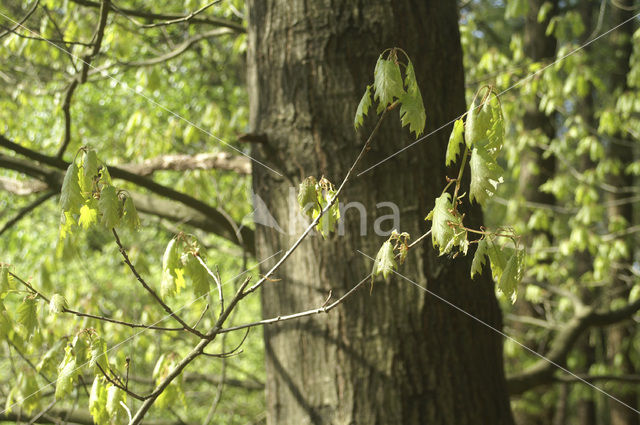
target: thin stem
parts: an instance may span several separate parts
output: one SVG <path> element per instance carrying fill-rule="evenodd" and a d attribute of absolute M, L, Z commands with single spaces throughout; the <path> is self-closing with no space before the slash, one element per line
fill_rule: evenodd
<path fill-rule="evenodd" d="M 136 278 L 139 282 L 164 310 L 186 330 L 201 338 L 205 338 L 205 335 L 199 331 L 191 327 L 170 308 L 157 294 L 146 282 L 138 272 L 135 267 L 131 262 L 126 251 L 123 246 L 116 230 L 112 228 L 112 232 L 114 236 L 120 252 L 125 262 Z"/>

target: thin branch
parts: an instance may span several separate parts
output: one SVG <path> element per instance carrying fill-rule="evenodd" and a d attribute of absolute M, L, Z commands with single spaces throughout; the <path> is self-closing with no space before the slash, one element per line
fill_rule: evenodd
<path fill-rule="evenodd" d="M 561 329 L 554 339 L 549 352 L 545 355 L 546 359 L 541 359 L 524 371 L 509 377 L 508 382 L 510 395 L 519 395 L 538 386 L 553 383 L 556 365 L 566 363 L 566 358 L 575 343 L 585 330 L 594 326 L 607 326 L 627 320 L 640 310 L 640 299 L 621 308 L 599 313 L 592 308 L 576 315 Z"/>
<path fill-rule="evenodd" d="M 169 14 L 157 13 L 131 9 L 121 8 L 111 4 L 110 6 L 113 11 L 121 15 L 128 17 L 135 17 L 153 20 L 167 21 L 179 19 L 182 19 L 186 16 L 178 14 Z M 186 21 L 188 24 L 207 24 L 229 28 L 239 33 L 245 33 L 246 29 L 243 25 L 238 23 L 221 18 L 215 17 L 195 16 Z M 87 0 L 72 0 L 74 3 L 90 7 L 100 7 L 100 3 L 95 1 Z M 143 24 L 138 23 L 141 27 Z"/>
<path fill-rule="evenodd" d="M 66 307 L 62 309 L 62 313 L 66 313 L 80 317 L 84 317 L 116 324 L 132 328 L 141 328 L 159 331 L 183 331 L 186 329 L 180 328 L 163 327 L 129 322 L 118 320 L 103 316 L 80 312 Z M 12 272 L 8 273 L 35 295 L 43 300 L 47 303 L 50 303 L 50 299 L 32 285 Z"/>
<path fill-rule="evenodd" d="M 251 162 L 248 158 L 241 156 L 237 156 L 224 152 L 217 153 L 202 153 L 194 155 L 164 155 L 149 159 L 139 163 L 120 164 L 119 167 L 133 173 L 143 176 L 148 176 L 157 171 L 164 170 L 182 171 L 191 170 L 206 170 L 215 169 L 235 172 L 239 174 L 251 174 Z"/>
<path fill-rule="evenodd" d="M 216 4 L 221 2 L 221 0 L 216 0 L 209 3 L 197 10 L 189 14 L 182 17 L 173 19 L 158 23 L 148 24 L 141 25 L 141 27 L 146 28 L 150 28 L 169 25 L 178 23 L 187 22 L 191 20 L 196 16 L 212 6 Z"/>
<path fill-rule="evenodd" d="M 247 328 L 247 331 L 239 344 L 233 349 L 227 352 L 217 353 L 207 353 L 203 352 L 202 354 L 205 356 L 221 358 L 227 358 L 240 353 L 242 352 L 242 350 L 238 351 L 244 343 L 249 334 L 251 328 Z"/>
<path fill-rule="evenodd" d="M 8 230 L 17 223 L 28 214 L 34 210 L 39 206 L 49 199 L 56 195 L 56 192 L 49 192 L 39 197 L 31 203 L 20 210 L 13 218 L 6 222 L 4 226 L 0 230 L 0 235 L 1 235 Z"/>
<path fill-rule="evenodd" d="M 111 229 L 117 245 L 126 265 L 128 266 L 138 281 L 144 288 L 166 312 L 183 327 L 184 330 L 188 331 L 201 338 L 205 338 L 205 335 L 190 326 L 168 306 L 146 282 L 138 272 L 137 270 L 130 260 L 126 251 L 123 246 L 115 229 Z"/>
<path fill-rule="evenodd" d="M 19 21 L 12 27 L 8 29 L 4 32 L 0 34 L 0 39 L 11 33 L 15 33 L 16 30 L 22 26 L 28 20 L 38 7 L 39 3 L 40 0 L 35 0 L 32 5 L 23 18 Z"/>
<path fill-rule="evenodd" d="M 96 365 L 102 374 L 108 382 L 125 392 L 133 398 L 137 400 L 142 401 L 146 400 L 150 396 L 142 396 L 136 393 L 131 391 L 122 384 L 120 379 L 114 374 L 115 379 L 110 377 L 98 362 L 96 362 Z"/>
<path fill-rule="evenodd" d="M 70 84 L 66 92 L 64 102 L 62 108 L 64 114 L 65 124 L 64 134 L 60 147 L 56 156 L 61 159 L 71 141 L 71 116 L 70 109 L 72 97 L 78 85 L 86 82 L 91 62 L 95 56 L 99 53 L 101 46 L 107 21 L 110 4 L 110 0 L 103 0 L 100 7 L 99 20 L 93 38 L 93 47 L 90 53 L 82 58 L 83 64 L 80 75 L 75 78 Z"/>
<path fill-rule="evenodd" d="M 222 289 L 222 285 L 218 273 L 214 274 L 208 267 L 205 263 L 200 256 L 194 256 L 198 261 L 205 269 L 215 282 L 217 287 L 220 307 L 220 316 L 224 311 L 224 299 Z"/>
<path fill-rule="evenodd" d="M 222 329 L 218 333 L 225 333 L 258 326 L 262 326 L 300 318 L 321 313 L 327 313 L 339 305 L 361 287 L 364 283 L 368 281 L 372 274 L 372 272 L 336 301 L 328 305 L 313 309 L 289 315 L 279 316 L 254 322 Z"/>

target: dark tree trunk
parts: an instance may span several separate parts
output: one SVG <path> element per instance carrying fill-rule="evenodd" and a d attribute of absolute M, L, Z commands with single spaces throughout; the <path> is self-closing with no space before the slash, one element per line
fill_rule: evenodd
<path fill-rule="evenodd" d="M 259 225 L 256 233 L 258 259 L 289 247 L 304 225 L 289 226 L 298 213 L 290 198 L 290 190 L 306 175 L 325 176 L 337 184 L 342 180 L 371 129 L 370 121 L 361 135 L 353 130 L 353 118 L 358 101 L 371 80 L 377 56 L 386 48 L 397 46 L 406 50 L 414 62 L 427 111 L 426 133 L 461 114 L 465 109 L 462 59 L 455 2 L 394 0 L 258 0 L 249 2 L 249 77 L 252 130 L 267 136 L 268 144 L 254 149 L 255 157 L 286 174 L 284 179 L 254 164 L 254 189 L 285 233 Z M 404 280 L 393 276 L 389 284 L 377 281 L 370 295 L 366 288 L 331 313 L 265 328 L 267 412 L 268 424 L 512 424 L 502 362 L 501 336 Z M 263 292 L 263 316 L 276 316 L 322 305 L 330 290 L 338 297 L 368 274 L 373 263 L 356 250 L 374 255 L 385 238 L 373 233 L 375 217 L 391 213 L 390 208 L 376 204 L 391 201 L 400 207 L 401 229 L 416 237 L 428 230 L 424 217 L 446 183 L 443 161 L 449 131 L 443 131 L 352 181 L 342 196 L 341 202 L 359 201 L 366 207 L 367 235 L 360 235 L 360 219 L 355 208 L 346 213 L 345 235 L 332 235 L 327 241 L 313 235 L 276 274 L 281 281 L 269 283 Z M 427 241 L 412 252 L 400 272 L 500 330 L 501 316 L 488 275 L 469 281 L 469 258 L 451 259 L 437 257 Z M 386 157 L 411 142 L 406 130 L 401 129 L 396 111 L 384 123 L 360 171 Z M 468 212 L 469 223 L 480 224 L 482 214 L 477 208 Z M 391 230 L 387 220 L 383 230 Z"/>

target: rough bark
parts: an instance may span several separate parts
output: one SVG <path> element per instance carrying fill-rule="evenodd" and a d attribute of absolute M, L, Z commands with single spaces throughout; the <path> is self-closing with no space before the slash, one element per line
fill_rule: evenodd
<path fill-rule="evenodd" d="M 253 167 L 254 188 L 284 232 L 258 225 L 256 247 L 259 260 L 291 245 L 302 224 L 291 225 L 298 211 L 289 194 L 305 175 L 325 176 L 339 184 L 369 133 L 355 134 L 352 120 L 360 97 L 371 80 L 376 59 L 385 48 L 397 46 L 406 50 L 413 60 L 428 113 L 426 133 L 461 114 L 465 110 L 463 72 L 455 2 L 394 0 L 353 1 L 349 0 L 262 0 L 249 2 L 249 79 L 252 132 L 264 134 L 269 142 L 254 147 L 255 157 L 286 174 L 281 179 L 262 167 Z M 512 424 L 502 362 L 501 336 L 405 281 L 393 277 L 388 284 L 376 282 L 371 294 L 363 291 L 329 314 L 265 328 L 267 418 L 271 424 Z M 373 264 L 356 250 L 373 256 L 385 238 L 372 233 L 374 219 L 391 211 L 376 204 L 393 201 L 401 210 L 400 230 L 419 236 L 426 230 L 425 216 L 446 183 L 443 161 L 449 132 L 443 131 L 352 181 L 340 201 L 359 201 L 366 207 L 367 235 L 360 235 L 360 219 L 353 208 L 346 213 L 345 235 L 334 235 L 325 240 L 316 236 L 306 240 L 277 274 L 281 281 L 269 283 L 263 290 L 263 313 L 266 317 L 290 313 L 322 304 L 330 289 L 339 296 L 369 273 Z M 501 316 L 488 275 L 469 281 L 469 258 L 438 258 L 427 241 L 410 254 L 400 272 L 495 327 L 501 329 Z M 410 139 L 394 111 L 385 122 L 360 170 L 374 164 L 408 144 Z M 466 213 L 469 224 L 480 224 L 481 210 L 474 208 Z M 387 220 L 383 230 L 391 230 Z"/>

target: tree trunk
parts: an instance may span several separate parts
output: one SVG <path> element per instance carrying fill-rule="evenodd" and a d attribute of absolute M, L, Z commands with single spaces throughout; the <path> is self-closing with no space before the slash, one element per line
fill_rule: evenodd
<path fill-rule="evenodd" d="M 255 163 L 253 176 L 255 191 L 284 232 L 271 227 L 257 226 L 257 257 L 261 259 L 290 246 L 304 226 L 295 220 L 299 213 L 290 192 L 306 175 L 325 176 L 338 185 L 361 148 L 372 126 L 369 119 L 362 134 L 353 130 L 353 116 L 367 84 L 372 83 L 375 60 L 386 47 L 404 48 L 413 60 L 427 111 L 427 133 L 464 112 L 464 80 L 455 2 L 404 0 L 258 0 L 249 2 L 249 82 L 252 131 L 266 135 L 268 142 L 253 149 L 254 157 L 286 175 L 282 178 Z M 364 289 L 328 315 L 322 315 L 265 328 L 267 415 L 268 424 L 512 424 L 502 361 L 501 336 L 395 275 L 388 284 L 377 280 L 370 294 Z M 268 284 L 263 291 L 263 316 L 276 316 L 322 305 L 331 289 L 335 299 L 370 273 L 373 263 L 356 250 L 373 256 L 386 238 L 374 234 L 374 219 L 391 212 L 388 201 L 400 207 L 399 231 L 409 231 L 414 238 L 428 230 L 424 218 L 446 183 L 443 160 L 450 128 L 435 135 L 352 181 L 340 201 L 362 203 L 367 212 L 362 218 L 354 207 L 345 213 L 344 235 L 308 238 L 278 272 L 279 281 Z M 501 316 L 489 275 L 469 281 L 469 258 L 438 258 L 427 240 L 411 253 L 399 272 L 500 330 Z M 407 131 L 400 128 L 398 113 L 389 114 L 359 170 L 363 170 L 410 143 Z M 466 212 L 468 224 L 479 225 L 482 213 L 476 208 Z M 361 234 L 361 221 L 366 219 L 366 234 Z M 390 220 L 385 221 L 383 230 L 391 231 Z"/>

